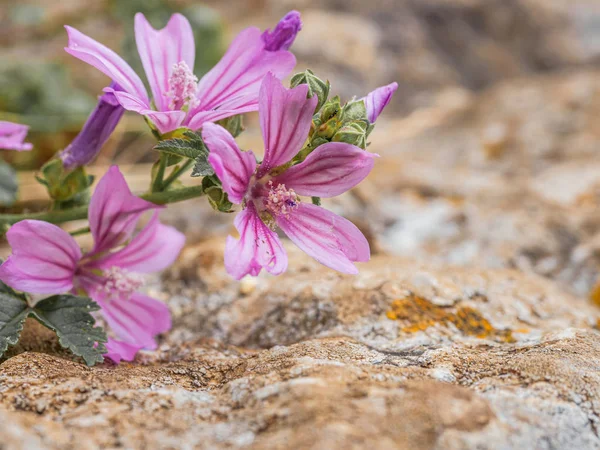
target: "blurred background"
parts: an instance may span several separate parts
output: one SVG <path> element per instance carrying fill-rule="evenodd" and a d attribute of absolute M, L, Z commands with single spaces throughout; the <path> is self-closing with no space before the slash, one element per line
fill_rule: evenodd
<path fill-rule="evenodd" d="M 382 154 L 373 175 L 354 191 L 326 204 L 358 223 L 370 239 L 375 253 L 389 253 L 434 263 L 515 268 L 557 280 L 568 289 L 598 301 L 600 294 L 595 288 L 600 268 L 600 130 L 599 126 L 600 2 L 596 0 L 377 0 L 238 0 L 220 1 L 114 0 L 0 1 L 0 118 L 31 125 L 30 141 L 36 146 L 34 152 L 2 155 L 23 170 L 35 170 L 76 135 L 108 81 L 103 74 L 63 52 L 67 39 L 63 26 L 68 23 L 113 49 L 142 72 L 133 37 L 133 15 L 142 10 L 156 27 L 162 27 L 174 11 L 185 13 L 195 29 L 197 50 L 195 73 L 200 76 L 216 63 L 235 34 L 248 25 L 271 28 L 290 8 L 302 12 L 304 27 L 292 49 L 298 57 L 297 72 L 310 67 L 318 76 L 332 80 L 333 91 L 346 99 L 365 94 L 377 86 L 397 81 L 400 87 L 372 137 L 371 150 Z M 153 139 L 141 118 L 127 114 L 96 164 L 116 163 L 129 167 L 154 161 Z M 200 201 L 197 207 L 170 207 L 170 219 L 188 232 L 191 239 L 201 240 L 229 230 L 231 217 L 215 214 Z M 251 116 L 241 142 L 245 148 L 259 149 L 261 145 L 255 117 Z"/>

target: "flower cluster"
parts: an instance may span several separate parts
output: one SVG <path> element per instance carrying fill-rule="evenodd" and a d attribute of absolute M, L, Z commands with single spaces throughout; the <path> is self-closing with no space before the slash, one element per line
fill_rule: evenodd
<path fill-rule="evenodd" d="M 310 69 L 293 77 L 289 90 L 280 80 L 291 73 L 297 61 L 289 50 L 302 26 L 299 12 L 291 11 L 274 28 L 262 32 L 256 28 L 245 29 L 234 40 L 218 64 L 200 79 L 194 74 L 195 46 L 191 24 L 180 14 L 173 15 L 164 29 L 155 30 L 141 13 L 135 16 L 135 39 L 151 93 L 136 72 L 116 53 L 75 29 L 67 26 L 68 44 L 65 51 L 107 75 L 111 80 L 76 139 L 41 169 L 40 182 L 46 186 L 54 204 L 53 210 L 43 215 L 4 222 L 11 225 L 6 235 L 13 252 L 0 267 L 0 279 L 11 293 L 89 296 L 100 308 L 93 318 L 109 331 L 104 355 L 115 362 L 132 360 L 140 349 L 156 349 L 156 336 L 171 329 L 171 318 L 166 305 L 144 294 L 145 274 L 161 271 L 174 263 L 186 240 L 181 232 L 160 222 L 158 215 L 164 204 L 204 195 L 219 212 L 240 209 L 233 223 L 240 237 L 228 236 L 224 256 L 226 269 L 235 279 L 258 275 L 262 269 L 276 276 L 286 271 L 288 260 L 278 229 L 310 256 L 322 264 L 343 273 L 357 274 L 355 263 L 370 260 L 369 242 L 357 227 L 348 220 L 320 206 L 320 199 L 338 196 L 358 185 L 370 172 L 378 155 L 367 150 L 367 139 L 398 86 L 394 83 L 377 89 L 364 97 L 341 104 L 339 97 L 329 98 L 330 84 L 319 79 Z M 133 195 L 118 167 L 110 167 L 89 196 L 92 179 L 84 173 L 118 125 L 125 111 L 132 111 L 145 117 L 159 142 L 156 149 L 162 152 L 152 174 L 151 191 L 140 197 Z M 253 152 L 240 150 L 235 139 L 242 130 L 241 115 L 257 110 L 264 143 L 264 157 L 259 161 Z M 28 127 L 0 121 L 0 149 L 31 150 L 31 144 L 23 143 Z M 75 238 L 54 223 L 87 218 L 93 245 L 84 252 Z M 175 189 L 172 183 L 193 166 L 192 176 L 203 176 L 201 184 Z M 151 216 L 140 231 L 135 231 L 145 212 Z"/>

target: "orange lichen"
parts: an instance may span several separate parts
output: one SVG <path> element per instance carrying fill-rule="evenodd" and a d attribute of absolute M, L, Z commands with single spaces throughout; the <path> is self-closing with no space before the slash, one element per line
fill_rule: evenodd
<path fill-rule="evenodd" d="M 432 326 L 439 324 L 446 326 L 452 324 L 465 335 L 481 338 L 492 338 L 504 342 L 514 342 L 511 330 L 497 330 L 490 323 L 480 312 L 473 308 L 465 306 L 454 308 L 443 307 L 436 305 L 421 296 L 411 295 L 405 298 L 393 301 L 390 310 L 385 314 L 389 319 L 402 321 L 407 323 L 402 328 L 403 332 L 412 333 L 425 330 Z"/>
<path fill-rule="evenodd" d="M 590 292 L 589 297 L 592 303 L 597 306 L 600 306 L 600 282 L 597 282 Z"/>

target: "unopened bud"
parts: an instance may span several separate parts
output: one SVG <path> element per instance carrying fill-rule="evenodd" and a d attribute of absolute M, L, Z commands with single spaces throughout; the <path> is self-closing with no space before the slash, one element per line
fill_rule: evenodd
<path fill-rule="evenodd" d="M 360 121 L 349 123 L 340 128 L 331 141 L 338 142 L 342 142 L 354 145 L 363 149 L 366 149 L 367 123 Z"/>
<path fill-rule="evenodd" d="M 330 85 L 329 81 L 324 81 L 317 77 L 311 70 L 308 69 L 303 72 L 294 75 L 291 80 L 291 87 L 293 88 L 303 84 L 308 84 L 308 94 L 309 98 L 315 95 L 318 97 L 318 102 L 314 112 L 318 112 L 328 99 L 330 90 Z"/>

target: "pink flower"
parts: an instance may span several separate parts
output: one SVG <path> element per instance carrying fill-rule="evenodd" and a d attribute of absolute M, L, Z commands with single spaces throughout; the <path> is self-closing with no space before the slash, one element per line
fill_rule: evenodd
<path fill-rule="evenodd" d="M 47 222 L 32 220 L 21 221 L 10 228 L 7 234 L 8 241 L 12 248 L 12 254 L 0 267 L 0 280 L 15 289 L 35 294 L 84 293 L 88 295 L 100 305 L 103 318 L 117 339 L 109 339 L 107 357 L 118 363 L 121 359 L 132 360 L 139 349 L 156 349 L 155 336 L 170 329 L 171 325 L 169 310 L 163 303 L 137 292 L 142 284 L 141 274 L 157 272 L 173 263 L 185 243 L 185 237 L 173 228 L 161 224 L 158 219 L 158 206 L 137 197 L 132 194 L 118 168 L 114 165 L 100 181 L 91 199 L 89 210 L 89 224 L 95 244 L 90 252 L 83 254 L 74 238 L 60 228 Z M 151 220 L 137 235 L 133 236 L 136 225 L 141 215 L 148 210 L 155 210 Z"/>
<path fill-rule="evenodd" d="M 23 142 L 26 136 L 29 128 L 28 126 L 5 121 L 0 121 L 0 149 L 20 151 L 28 151 L 32 149 L 32 144 Z"/>
<path fill-rule="evenodd" d="M 288 91 L 273 74 L 268 74 L 263 81 L 259 96 L 259 115 L 265 146 L 265 157 L 258 167 L 253 153 L 241 151 L 230 134 L 222 127 L 209 123 L 204 124 L 202 134 L 205 143 L 210 150 L 209 159 L 231 202 L 243 205 L 243 209 L 237 216 L 234 223 L 240 234 L 240 240 L 228 237 L 225 253 L 225 264 L 229 273 L 238 279 L 248 274 L 255 276 L 264 268 L 274 275 L 280 274 L 287 269 L 287 255 L 274 229 L 278 227 L 299 247 L 322 264 L 344 273 L 358 273 L 353 262 L 370 260 L 370 251 L 368 242 L 360 231 L 349 221 L 318 206 L 301 201 L 299 196 L 333 197 L 339 195 L 353 187 L 365 178 L 372 168 L 374 155 L 350 144 L 334 142 L 321 145 L 302 162 L 282 172 L 272 170 L 288 163 L 301 149 L 308 135 L 314 110 L 318 100 L 316 96 L 307 99 L 308 87 L 304 84 Z"/>
<path fill-rule="evenodd" d="M 370 122 L 374 123 L 387 105 L 388 105 L 391 100 L 393 95 L 398 88 L 398 84 L 394 82 L 388 85 L 380 87 L 376 89 L 363 98 L 367 111 L 367 117 Z"/>
<path fill-rule="evenodd" d="M 255 111 L 258 107 L 257 99 L 260 82 L 267 72 L 271 71 L 281 78 L 290 73 L 296 62 L 295 58 L 285 47 L 293 38 L 290 34 L 286 35 L 281 45 L 268 45 L 259 28 L 248 28 L 237 36 L 220 62 L 199 81 L 193 74 L 195 55 L 195 43 L 190 23 L 181 14 L 174 14 L 164 29 L 154 30 L 142 13 L 135 15 L 135 31 L 137 46 L 152 92 L 152 98 L 149 97 L 142 81 L 129 65 L 113 51 L 73 28 L 67 26 L 69 41 L 66 51 L 103 72 L 122 88 L 124 92 L 114 92 L 116 98 L 124 108 L 148 117 L 162 134 L 183 126 L 195 130 L 200 128 L 203 124 L 250 111 Z"/>

